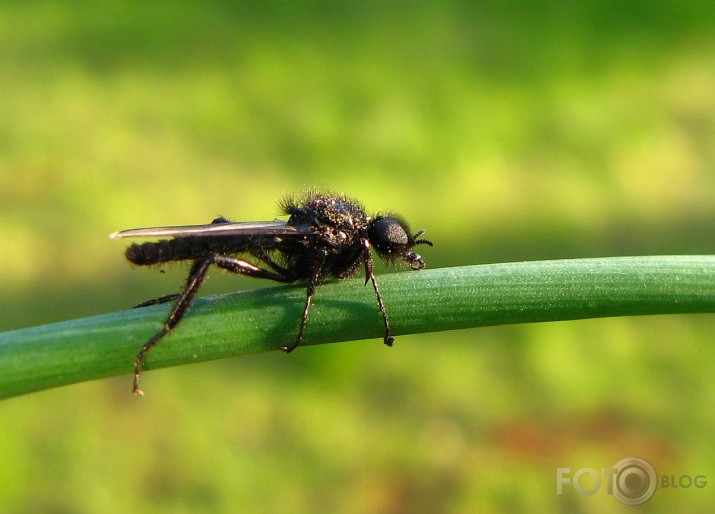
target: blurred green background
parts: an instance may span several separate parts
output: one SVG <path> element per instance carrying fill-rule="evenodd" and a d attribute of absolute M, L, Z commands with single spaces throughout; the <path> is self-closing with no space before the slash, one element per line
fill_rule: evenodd
<path fill-rule="evenodd" d="M 436 247 L 421 251 L 429 267 L 554 258 L 715 252 L 712 222 L 715 206 L 715 12 L 712 2 L 391 2 L 192 2 L 5 1 L 0 6 L 0 264 L 0 329 L 6 330 L 114 311 L 179 288 L 185 268 L 156 271 L 131 268 L 122 256 L 124 243 L 106 238 L 114 230 L 143 226 L 208 222 L 219 214 L 238 220 L 273 219 L 280 196 L 313 186 L 347 192 L 362 200 L 369 211 L 392 210 L 403 214 L 415 229 L 426 228 Z M 129 375 L 29 395 L 0 402 L 0 513 L 197 512 L 630 512 L 602 488 L 595 495 L 556 494 L 556 467 L 603 469 L 632 454 L 649 460 L 660 474 L 715 477 L 715 364 L 713 315 L 626 318 L 514 326 L 400 337 L 389 351 L 377 340 L 304 348 L 288 356 L 274 353 L 150 372 L 144 376 L 145 399 L 131 396 Z M 702 488 L 661 488 L 644 508 L 649 512 L 702 512 L 715 505 L 715 481 Z M 271 285 L 214 273 L 202 295 Z"/>

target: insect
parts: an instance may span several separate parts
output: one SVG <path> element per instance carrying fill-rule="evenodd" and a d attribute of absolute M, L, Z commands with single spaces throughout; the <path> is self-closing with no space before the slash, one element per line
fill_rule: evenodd
<path fill-rule="evenodd" d="M 187 313 L 211 265 L 233 273 L 285 283 L 303 281 L 307 282 L 307 295 L 296 337 L 291 344 L 282 348 L 286 353 L 294 350 L 301 342 L 317 285 L 329 278 L 344 279 L 355 275 L 361 266 L 365 269 L 365 284 L 371 280 L 384 325 L 384 343 L 390 347 L 393 343 L 388 316 L 373 269 L 372 246 L 379 257 L 389 263 L 406 262 L 415 271 L 426 266 L 420 255 L 412 251 L 414 246 L 423 244 L 433 246 L 432 242 L 420 238 L 424 230 L 412 234 L 406 222 L 399 216 L 392 214 L 367 215 L 358 201 L 343 195 L 309 191 L 298 197 L 288 197 L 281 202 L 282 211 L 289 216 L 288 221 L 232 222 L 221 216 L 208 225 L 180 226 L 132 229 L 111 233 L 110 238 L 127 238 L 134 237 L 159 238 L 158 241 L 130 245 L 126 251 L 126 258 L 135 265 L 152 265 L 173 261 L 193 261 L 186 281 L 181 292 L 146 301 L 135 307 L 140 307 L 174 301 L 174 305 L 160 330 L 142 347 L 135 359 L 133 393 L 141 397 L 143 393 L 139 386 L 140 376 L 146 356 L 162 338 L 172 331 Z"/>

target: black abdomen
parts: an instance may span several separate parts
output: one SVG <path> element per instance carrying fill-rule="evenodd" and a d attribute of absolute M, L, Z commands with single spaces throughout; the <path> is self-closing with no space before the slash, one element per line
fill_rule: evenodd
<path fill-rule="evenodd" d="M 167 262 L 177 260 L 196 259 L 206 255 L 210 250 L 207 246 L 192 238 L 178 238 L 169 240 L 163 240 L 156 242 L 137 244 L 133 244 L 126 249 L 126 256 L 129 261 L 137 265 L 149 265 Z"/>
<path fill-rule="evenodd" d="M 280 239 L 273 236 L 233 237 L 193 237 L 189 236 L 138 244 L 133 244 L 127 248 L 125 255 L 129 261 L 137 265 L 149 265 L 178 260 L 193 260 L 205 258 L 212 254 L 219 254 L 228 255 L 246 252 L 257 245 L 267 250 L 280 250 Z"/>

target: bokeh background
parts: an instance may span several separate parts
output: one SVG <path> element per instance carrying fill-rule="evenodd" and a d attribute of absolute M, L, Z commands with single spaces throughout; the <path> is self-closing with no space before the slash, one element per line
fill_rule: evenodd
<path fill-rule="evenodd" d="M 115 311 L 176 289 L 184 278 L 181 265 L 162 274 L 130 267 L 122 257 L 124 243 L 108 240 L 108 232 L 138 226 L 208 222 L 219 214 L 239 220 L 274 219 L 280 196 L 314 186 L 347 192 L 361 199 L 369 211 L 394 210 L 428 233 L 436 247 L 422 251 L 429 267 L 554 258 L 715 253 L 715 8 L 711 2 L 513 2 L 434 0 L 411 2 L 276 2 L 78 1 L 56 0 L 0 3 L 0 329 L 7 330 Z M 399 337 L 391 351 L 376 340 L 304 348 L 288 356 L 275 353 L 147 372 L 143 401 L 130 395 L 130 375 L 32 394 L 0 402 L 0 513 L 201 512 L 631 512 L 604 491 L 585 497 L 568 488 L 556 495 L 556 467 L 603 469 L 632 454 L 649 460 L 661 475 L 706 475 L 705 488 L 660 488 L 643 512 L 703 512 L 715 505 L 715 317 L 696 315 L 625 318 L 514 326 Z M 214 272 L 204 295 L 266 285 Z"/>

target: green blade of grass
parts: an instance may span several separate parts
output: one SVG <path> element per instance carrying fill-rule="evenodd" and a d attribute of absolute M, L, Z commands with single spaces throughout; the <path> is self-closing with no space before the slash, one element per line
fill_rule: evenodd
<path fill-rule="evenodd" d="M 664 256 L 561 260 L 482 265 L 388 274 L 378 277 L 394 335 L 440 331 L 492 325 L 631 315 L 715 312 L 715 256 Z M 56 386 L 131 372 L 137 350 L 161 327 L 170 305 L 158 305 L 3 333 L 0 337 L 0 399 Z M 294 339 L 305 300 L 304 286 L 281 286 L 198 299 L 178 328 L 164 339 L 147 358 L 146 369 L 155 368 L 278 349 Z M 373 289 L 361 278 L 319 286 L 304 338 L 303 345 L 383 337 L 383 329 Z"/>

